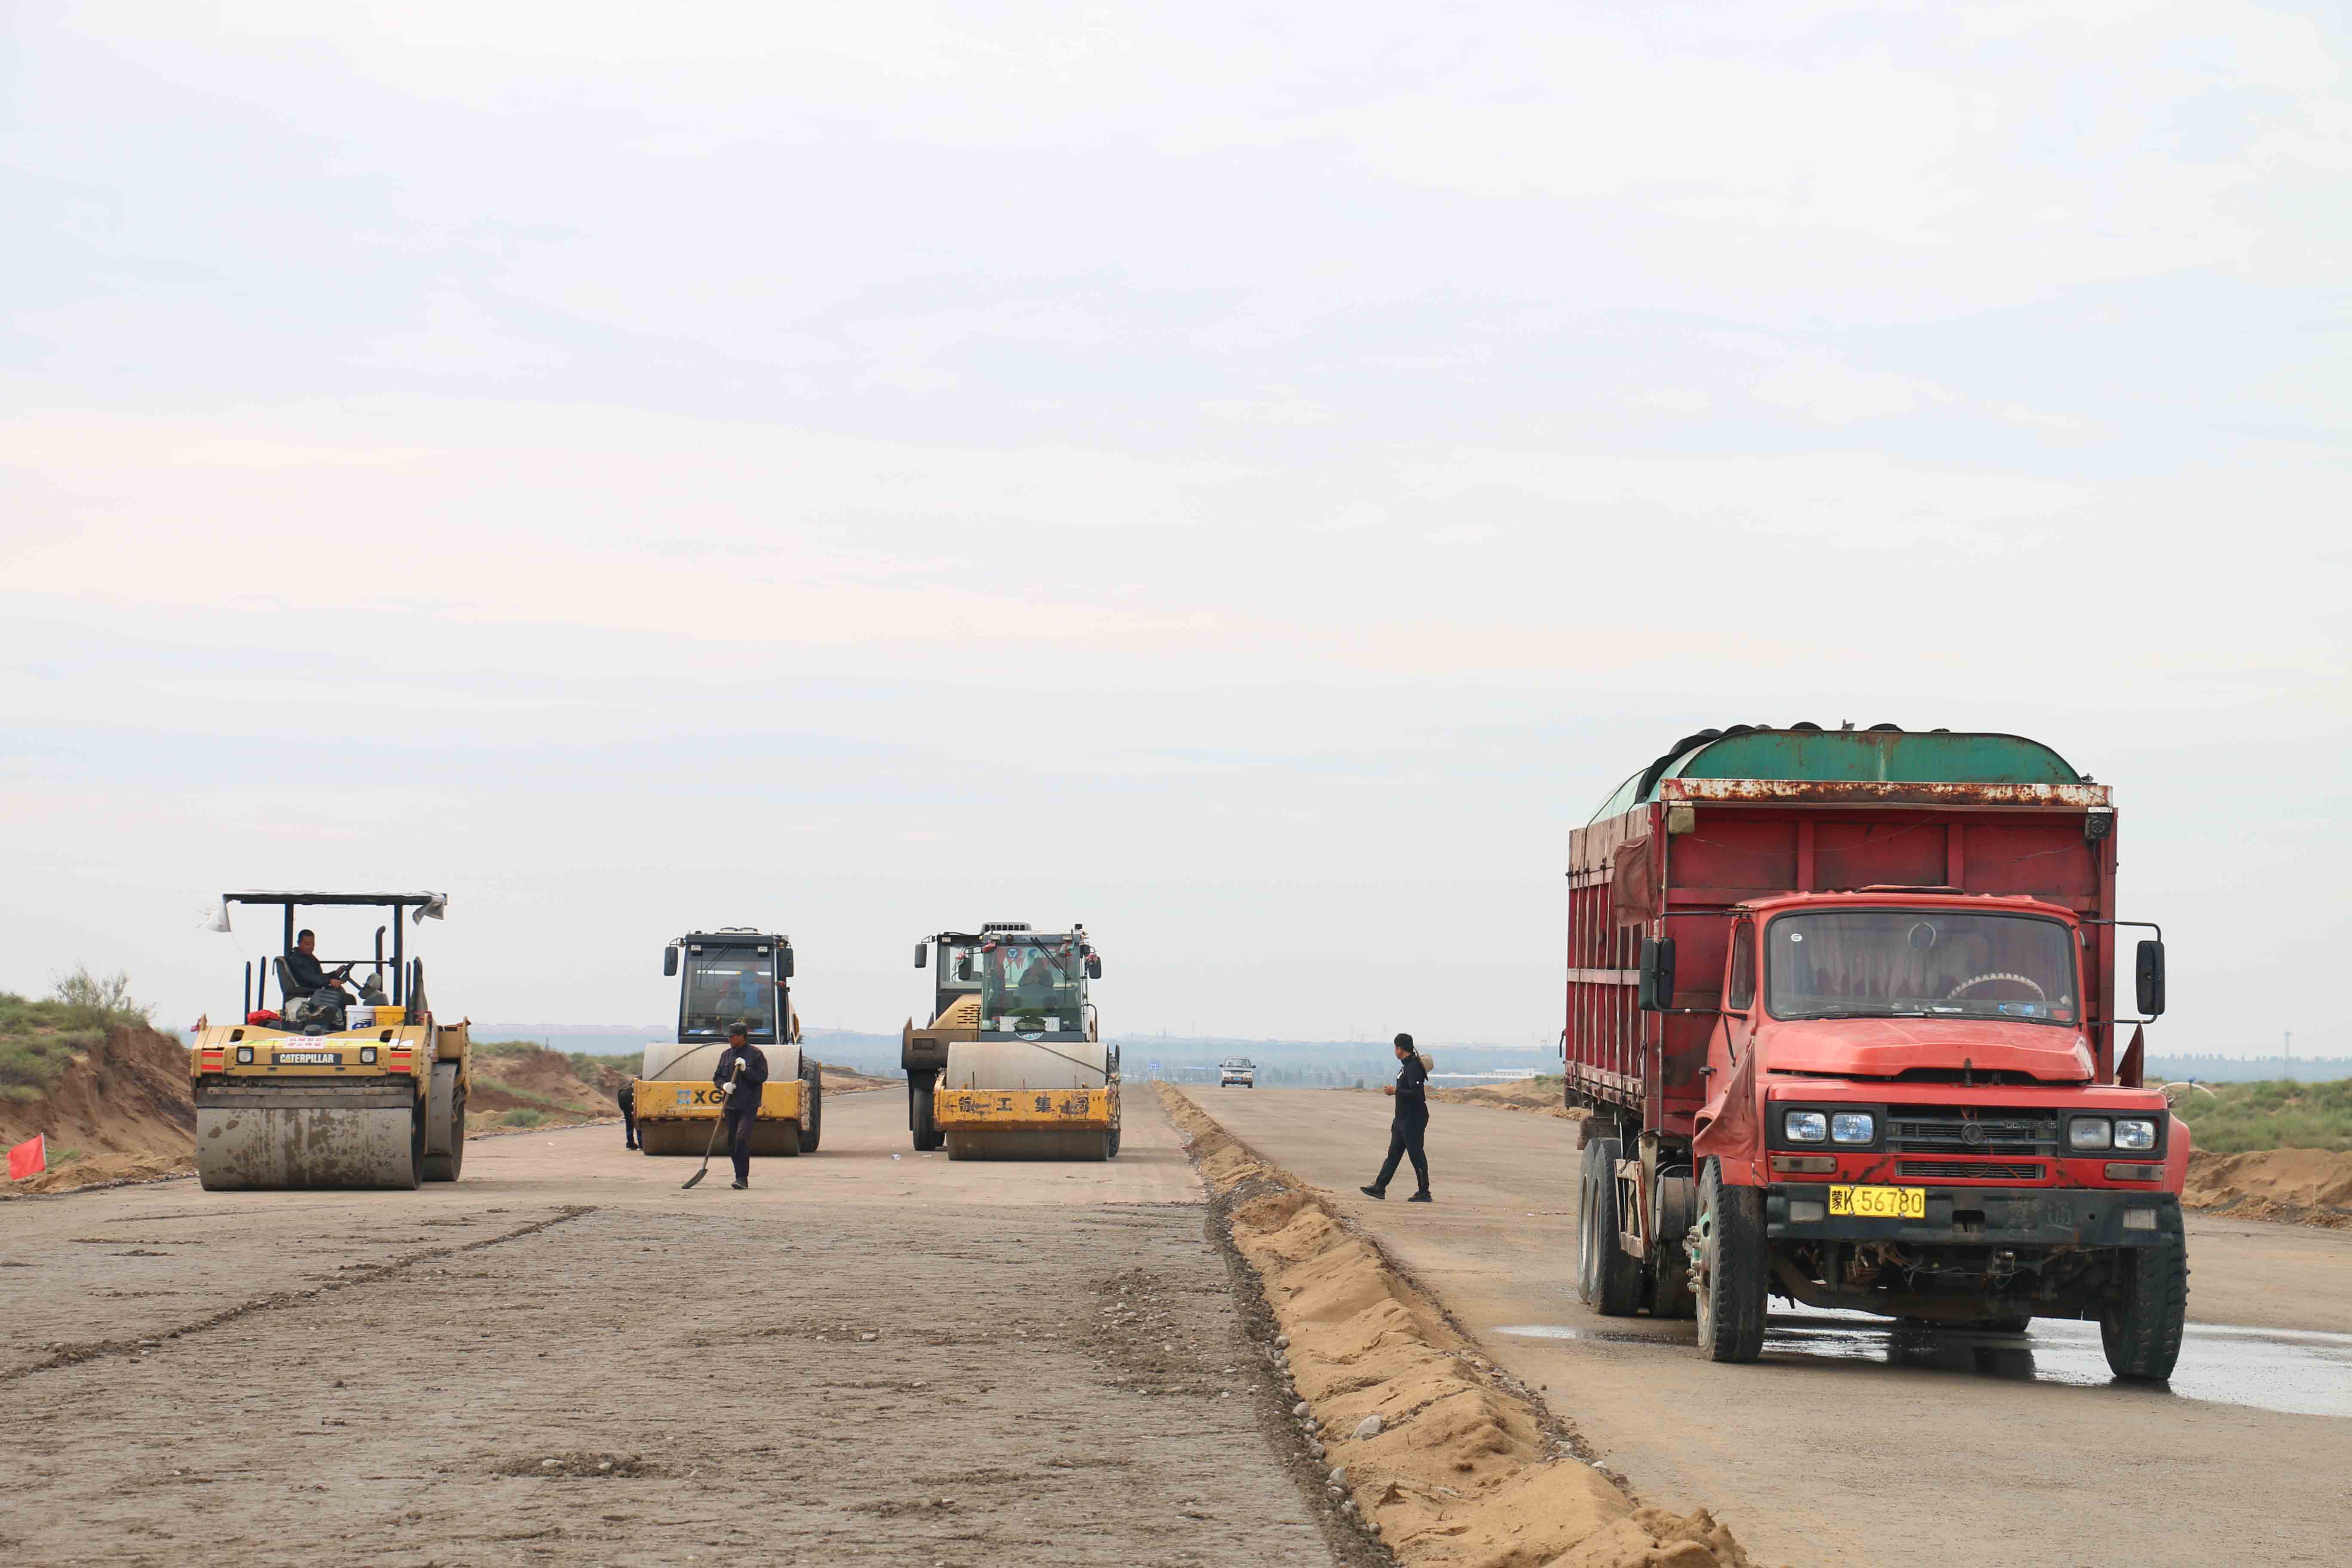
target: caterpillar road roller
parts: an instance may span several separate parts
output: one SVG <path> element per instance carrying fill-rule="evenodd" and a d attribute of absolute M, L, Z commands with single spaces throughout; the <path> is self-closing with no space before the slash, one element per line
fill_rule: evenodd
<path fill-rule="evenodd" d="M 822 1085 L 818 1062 L 802 1052 L 800 1025 L 790 997 L 794 957 L 789 937 L 738 926 L 677 938 L 665 948 L 663 973 L 681 980 L 676 1039 L 646 1046 L 634 1099 L 642 1150 L 646 1155 L 703 1155 L 709 1148 L 724 1100 L 711 1080 L 734 1024 L 743 1023 L 749 1043 L 760 1047 L 771 1069 L 755 1118 L 751 1152 L 758 1157 L 793 1156 L 817 1152 L 821 1137 Z"/>
<path fill-rule="evenodd" d="M 945 1147 L 951 1160 L 1106 1160 L 1118 1154 L 1120 1133 L 1118 1049 L 1100 1041 L 1098 1015 L 1087 994 L 1087 983 L 1101 974 L 1101 962 L 1081 925 L 1061 933 L 1038 933 L 1023 922 L 991 922 L 975 933 L 940 931 L 916 945 L 915 966 L 922 969 L 937 955 L 932 1022 L 919 1029 L 910 1018 L 902 1034 L 902 1065 L 908 1076 L 910 1132 L 918 1151 Z"/>
<path fill-rule="evenodd" d="M 200 1027 L 190 1053 L 200 1182 L 208 1190 L 313 1188 L 415 1188 L 424 1182 L 457 1180 L 463 1158 L 471 1051 L 467 1022 L 440 1023 L 425 1001 L 423 961 L 407 952 L 403 922 L 443 918 L 447 899 L 442 893 L 251 892 L 223 894 L 207 928 L 228 933 L 236 906 L 276 907 L 282 914 L 282 953 L 260 968 L 246 963 L 241 1024 Z M 298 910 L 388 910 L 366 957 L 339 958 L 318 953 L 311 932 L 299 926 Z M 322 924 L 349 924 L 346 915 L 317 917 Z M 273 978 L 281 998 L 274 1008 L 267 999 Z"/>

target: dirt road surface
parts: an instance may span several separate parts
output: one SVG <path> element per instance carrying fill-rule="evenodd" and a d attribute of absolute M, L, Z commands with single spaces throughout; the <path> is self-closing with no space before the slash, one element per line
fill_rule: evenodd
<path fill-rule="evenodd" d="M 2190 1217 L 2191 1330 L 2171 1392 L 2111 1383 L 2093 1323 L 2037 1321 L 2027 1335 L 1943 1334 L 1902 1340 L 1860 1314 L 1776 1311 L 1761 1363 L 1722 1366 L 1699 1360 L 1689 1323 L 1598 1318 L 1574 1294 L 1576 1153 L 1570 1122 L 1467 1106 L 1436 1105 L 1428 1141 L 1436 1205 L 1403 1205 L 1410 1173 L 1385 1204 L 1359 1195 L 1385 1150 L 1389 1102 L 1356 1092 L 1196 1089 L 1192 1097 L 1264 1157 L 1328 1189 L 1510 1370 L 1545 1395 L 1648 1502 L 1715 1508 L 1759 1562 L 1900 1567 L 1958 1561 L 2032 1568 L 2339 1563 L 2345 1559 L 2345 1477 L 2352 1472 L 2352 1237 L 2341 1232 Z"/>
<path fill-rule="evenodd" d="M 0 1557 L 22 1563 L 1329 1563 L 1347 1547 L 1310 1504 L 1262 1362 L 1246 1346 L 1226 1264 L 1206 1234 L 1202 1194 L 1163 1113 L 1148 1093 L 1128 1096 L 1124 1153 L 1112 1164 L 957 1164 L 908 1148 L 901 1096 L 877 1092 L 834 1101 L 818 1156 L 756 1163 L 751 1193 L 729 1191 L 724 1158 L 696 1191 L 678 1189 L 695 1163 L 625 1153 L 616 1126 L 513 1135 L 471 1144 L 462 1182 L 405 1194 L 205 1194 L 192 1181 L 21 1201 L 0 1208 L 0 1386 L 12 1438 Z"/>

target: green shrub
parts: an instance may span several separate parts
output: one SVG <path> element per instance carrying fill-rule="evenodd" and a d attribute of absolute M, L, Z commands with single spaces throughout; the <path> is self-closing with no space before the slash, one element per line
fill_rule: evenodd
<path fill-rule="evenodd" d="M 2171 1096 L 2176 1112 L 2191 1126 L 2196 1148 L 2228 1153 L 2287 1147 L 2352 1151 L 2352 1079 L 2310 1083 L 2274 1079 L 2252 1082 L 2210 1084 L 2210 1095 L 2198 1089 L 2177 1089 Z"/>
<path fill-rule="evenodd" d="M 128 975 L 121 971 L 110 976 L 93 975 L 86 964 L 77 964 L 73 971 L 55 978 L 53 994 L 55 1001 L 97 1023 L 149 1023 L 152 1005 L 138 1003 L 131 997 Z"/>
<path fill-rule="evenodd" d="M 515 1128 L 535 1128 L 549 1121 L 547 1112 L 539 1110 L 527 1108 L 513 1110 L 503 1114 L 503 1125 Z"/>
<path fill-rule="evenodd" d="M 89 1005 L 54 999 L 36 1001 L 13 994 L 0 993 L 0 1096 L 18 1101 L 38 1099 L 57 1083 L 77 1054 L 87 1051 L 102 1041 L 110 1016 Z"/>

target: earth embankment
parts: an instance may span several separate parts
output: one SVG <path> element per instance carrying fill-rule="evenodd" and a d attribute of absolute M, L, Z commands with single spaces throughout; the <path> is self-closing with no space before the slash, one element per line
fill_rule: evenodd
<path fill-rule="evenodd" d="M 1233 1245 L 1256 1273 L 1279 1333 L 1273 1354 L 1299 1400 L 1293 1411 L 1316 1458 L 1330 1465 L 1328 1487 L 1345 1512 L 1413 1568 L 1486 1568 L 1495 1564 L 1572 1568 L 1743 1568 L 1751 1562 L 1727 1528 L 1703 1509 L 1685 1516 L 1640 1505 L 1606 1474 L 1578 1453 L 1574 1435 L 1525 1386 L 1500 1371 L 1383 1252 L 1300 1178 L 1266 1163 L 1179 1090 L 1161 1085 L 1160 1096 L 1203 1177 L 1223 1203 Z"/>
<path fill-rule="evenodd" d="M 2281 1148 L 2238 1153 L 2215 1153 L 2200 1150 L 2192 1152 L 2183 1199 L 2189 1205 L 2247 1219 L 2287 1221 L 2336 1229 L 2352 1228 L 2352 1152 L 2308 1148 Z"/>

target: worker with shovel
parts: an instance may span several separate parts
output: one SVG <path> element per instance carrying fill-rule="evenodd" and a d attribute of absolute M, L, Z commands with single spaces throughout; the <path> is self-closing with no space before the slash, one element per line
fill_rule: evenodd
<path fill-rule="evenodd" d="M 747 1190 L 751 1142 L 756 1115 L 770 1069 L 763 1051 L 748 1042 L 748 1021 L 740 1018 L 730 1026 L 728 1049 L 723 1053 L 713 1074 L 713 1086 L 723 1097 L 722 1104 L 734 1172 L 733 1190 Z"/>

